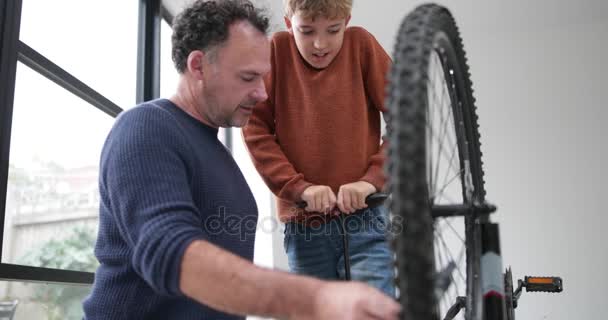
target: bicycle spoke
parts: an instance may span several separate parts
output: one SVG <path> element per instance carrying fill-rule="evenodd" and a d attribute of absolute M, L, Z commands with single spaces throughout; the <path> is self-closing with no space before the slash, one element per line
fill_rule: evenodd
<path fill-rule="evenodd" d="M 439 120 L 440 124 L 438 137 L 433 127 L 429 127 L 430 131 L 432 135 L 438 143 L 437 151 L 438 157 L 436 162 L 429 162 L 435 166 L 435 176 L 431 176 L 430 184 L 434 186 L 437 181 L 437 176 L 439 173 L 439 158 L 443 153 L 444 141 L 447 141 L 447 145 L 453 146 L 452 153 L 448 158 L 449 159 L 448 163 L 452 170 L 452 162 L 454 149 L 457 147 L 456 143 L 450 138 L 454 132 L 453 115 L 451 105 L 446 105 L 445 100 L 446 96 L 449 98 L 445 81 L 441 81 L 441 89 L 442 93 L 441 98 L 437 98 L 436 90 L 429 91 L 433 97 L 429 102 L 429 117 L 427 123 L 427 127 L 430 122 L 434 122 L 436 112 L 436 103 L 430 103 L 440 100 L 439 106 L 443 107 L 439 112 Z M 436 87 L 433 82 L 429 79 L 427 82 L 427 87 Z M 432 159 L 432 154 L 434 149 L 432 145 L 429 145 L 429 150 L 431 150 L 431 161 Z M 434 68 L 436 74 L 439 68 Z M 445 115 L 446 112 L 450 114 Z M 433 61 L 437 60 L 436 57 Z"/>
<path fill-rule="evenodd" d="M 452 153 L 448 163 L 450 166 L 451 169 L 452 167 L 452 162 L 453 162 L 455 158 L 456 152 L 458 150 L 457 146 L 454 146 L 452 149 Z M 444 175 L 443 181 L 443 185 L 445 186 L 447 182 L 447 180 L 449 176 L 450 170 L 446 170 L 445 177 Z M 463 173 L 462 172 L 462 170 L 458 171 L 455 172 Z"/>
<path fill-rule="evenodd" d="M 440 171 L 441 157 L 445 158 L 449 167 L 445 174 L 444 181 L 449 174 L 451 170 L 455 171 L 453 163 L 457 148 L 457 144 L 451 139 L 454 133 L 453 112 L 450 104 L 446 104 L 446 99 L 451 99 L 447 93 L 447 84 L 443 81 L 431 81 L 437 79 L 443 80 L 442 75 L 438 73 L 442 70 L 440 63 L 436 54 L 433 54 L 431 62 L 431 67 L 433 74 L 433 78 L 427 80 L 427 85 L 430 89 L 429 91 L 429 107 L 427 110 L 428 115 L 427 128 L 432 138 L 428 143 L 430 152 L 428 157 L 431 171 L 428 176 L 429 178 L 430 194 L 434 194 L 437 189 L 438 178 Z M 444 150 L 446 140 L 448 145 L 453 146 L 448 156 Z M 438 113 L 440 126 L 437 130 L 432 124 L 438 119 L 434 118 Z M 441 87 L 441 97 L 439 98 L 437 94 L 437 87 Z M 433 150 L 437 150 L 437 158 L 434 157 Z M 433 141 L 437 141 L 437 147 L 433 147 Z"/>
<path fill-rule="evenodd" d="M 456 261 L 453 257 L 452 253 L 447 244 L 442 234 L 438 233 L 436 233 L 436 238 L 440 240 L 441 244 L 442 244 L 444 249 L 451 260 L 452 261 Z M 458 271 L 460 275 L 463 280 L 466 279 L 462 273 L 460 269 L 458 269 Z"/>
<path fill-rule="evenodd" d="M 449 228 L 453 231 L 455 235 L 457 235 L 462 244 L 465 245 L 465 241 L 463 237 L 461 236 L 459 232 L 458 233 L 452 225 L 447 219 L 444 219 Z"/>
<path fill-rule="evenodd" d="M 461 176 L 462 172 L 458 172 L 452 177 L 450 179 L 439 191 L 434 194 L 431 195 L 431 200 L 432 200 L 436 199 L 438 195 L 447 198 L 443 192 L 449 185 L 459 177 Z M 454 201 L 450 201 L 450 203 L 457 203 Z M 436 203 L 433 201 L 431 201 L 431 203 Z M 450 200 L 452 199 L 447 199 Z"/>
<path fill-rule="evenodd" d="M 438 155 L 442 155 L 443 148 L 444 144 L 444 138 L 447 131 L 445 125 L 445 121 L 444 114 L 445 113 L 441 112 L 439 113 L 440 117 L 440 121 L 441 125 L 439 128 L 439 142 L 437 148 L 437 153 Z M 435 181 L 437 180 L 437 176 L 439 171 L 439 166 L 440 162 L 438 156 L 438 158 L 435 165 Z"/>
<path fill-rule="evenodd" d="M 454 171 L 458 171 L 454 167 L 453 163 L 455 158 L 454 157 L 455 153 L 457 149 L 457 145 L 453 145 L 452 149 L 449 155 L 447 153 L 442 147 L 438 152 L 437 158 L 432 157 L 433 154 L 432 151 L 430 153 L 431 159 L 435 159 L 435 161 L 431 163 L 438 164 L 441 156 L 446 159 L 450 169 Z M 436 141 L 441 144 L 441 140 L 432 128 L 431 128 L 427 122 L 427 128 L 430 135 L 432 141 Z M 433 146 L 432 142 L 428 142 L 430 150 L 432 150 Z M 435 172 L 431 166 L 431 172 Z M 431 186 L 435 186 L 432 183 Z M 433 181 L 433 179 L 430 180 Z"/>

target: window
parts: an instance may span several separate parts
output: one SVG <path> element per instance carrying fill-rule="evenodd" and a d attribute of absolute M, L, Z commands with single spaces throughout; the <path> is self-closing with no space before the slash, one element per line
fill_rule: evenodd
<path fill-rule="evenodd" d="M 138 1 L 111 0 L 99 1 L 65 0 L 50 1 L 46 0 L 23 0 L 20 33 L 20 40 L 124 109 L 135 105 L 138 33 Z"/>
<path fill-rule="evenodd" d="M 81 301 L 89 292 L 97 262 L 93 255 L 93 245 L 96 239 L 99 200 L 97 185 L 99 156 L 106 136 L 118 114 L 124 109 L 134 106 L 139 99 L 148 100 L 158 96 L 169 97 L 176 89 L 178 76 L 171 61 L 170 44 L 171 28 L 163 21 L 158 25 L 163 8 L 158 8 L 160 1 L 129 1 L 111 0 L 100 2 L 72 0 L 47 1 L 41 0 L 3 0 L 0 9 L 0 86 L 0 216 L 4 227 L 0 229 L 0 278 L 12 280 L 0 283 L 0 309 L 16 307 L 16 319 L 82 319 Z M 256 243 L 256 263 L 272 266 L 271 226 L 264 220 L 271 215 L 270 194 L 254 169 L 244 148 L 239 130 L 226 131 L 221 129 L 220 139 L 234 150 L 234 154 L 252 189 L 258 203 L 261 222 Z M 162 76 L 155 70 L 160 65 Z"/>
<path fill-rule="evenodd" d="M 2 298 L 0 301 L 0 312 L 14 312 L 12 319 L 29 320 L 38 320 L 42 319 L 55 320 L 79 320 L 83 318 L 82 301 L 90 290 L 90 286 L 80 286 L 53 284 L 0 281 L 0 295 Z M 5 314 L 0 313 L 0 319 L 4 319 Z"/>
<path fill-rule="evenodd" d="M 78 298 L 78 311 L 83 296 L 90 288 L 97 262 L 92 253 L 96 235 L 99 199 L 97 187 L 98 165 L 101 148 L 116 116 L 125 108 L 135 105 L 139 90 L 138 80 L 153 77 L 147 68 L 137 68 L 143 60 L 143 43 L 154 42 L 154 28 L 144 28 L 138 17 L 148 23 L 160 19 L 159 1 L 128 1 L 112 0 L 96 3 L 73 0 L 46 1 L 40 0 L 3 0 L 0 9 L 0 84 L 0 217 L 3 223 L 0 236 L 1 248 L 0 278 L 24 281 L 24 285 L 13 282 L 0 283 L 1 297 L 20 299 L 18 311 L 26 306 L 20 296 L 27 297 L 37 286 L 49 288 L 53 286 L 28 284 L 33 281 L 63 283 L 55 288 L 64 288 L 69 284 L 76 284 L 82 294 L 63 289 Z M 82 315 L 71 307 L 60 315 L 45 314 L 47 319 L 80 319 Z M 59 306 L 63 303 L 58 298 L 44 302 Z M 35 313 L 32 319 L 45 319 L 44 314 Z M 39 308 L 49 310 L 54 309 L 47 305 Z M 0 300 L 0 309 L 4 308 L 4 302 Z M 18 318 L 29 316 L 29 311 Z M 153 31 L 145 34 L 141 30 Z"/>
<path fill-rule="evenodd" d="M 171 27 L 164 19 L 161 23 L 161 57 L 160 86 L 161 97 L 167 98 L 172 96 L 176 91 L 178 83 L 178 75 L 173 62 L 171 49 L 172 45 L 171 41 L 172 31 Z"/>
<path fill-rule="evenodd" d="M 97 184 L 99 156 L 104 140 L 112 125 L 113 118 L 53 83 L 19 62 L 17 69 L 12 129 L 2 256 L 2 263 L 20 264 L 39 267 L 51 267 L 64 269 L 84 267 L 78 264 L 72 264 L 60 255 L 60 250 L 76 250 L 62 244 L 77 230 L 86 230 L 91 237 L 87 243 L 89 255 L 85 258 L 90 260 L 97 223 L 99 200 Z M 38 257 L 46 252 L 46 258 Z M 48 250 L 58 250 L 54 254 Z M 76 271 L 95 271 L 77 269 Z M 31 94 L 32 90 L 39 94 Z"/>

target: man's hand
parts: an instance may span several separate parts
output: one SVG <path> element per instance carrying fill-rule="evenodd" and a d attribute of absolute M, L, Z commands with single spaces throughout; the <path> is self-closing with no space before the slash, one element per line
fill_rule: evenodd
<path fill-rule="evenodd" d="M 294 319 L 301 320 L 315 319 L 316 320 L 321 319 L 368 320 L 397 320 L 399 316 L 400 306 L 396 301 L 378 290 L 362 283 L 354 282 L 326 282 L 321 287 L 315 299 L 311 315 L 307 316 L 295 316 Z"/>
<path fill-rule="evenodd" d="M 362 209 L 367 207 L 365 200 L 367 196 L 375 192 L 376 192 L 376 188 L 368 182 L 364 181 L 356 181 L 358 182 L 349 183 L 341 186 L 338 193 L 337 201 L 337 205 L 340 211 L 346 213 L 352 213 L 357 210 Z"/>
<path fill-rule="evenodd" d="M 319 185 L 314 185 L 305 189 L 301 196 L 302 200 L 307 203 L 305 210 L 311 212 L 321 212 L 328 213 L 335 207 L 336 203 L 336 197 L 335 195 L 329 186 Z"/>

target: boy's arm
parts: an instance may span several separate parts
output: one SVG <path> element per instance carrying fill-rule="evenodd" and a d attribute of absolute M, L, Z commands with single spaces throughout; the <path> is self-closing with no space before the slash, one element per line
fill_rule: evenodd
<path fill-rule="evenodd" d="M 371 104 L 382 113 L 386 112 L 385 101 L 385 88 L 387 84 L 387 76 L 391 63 L 390 57 L 374 37 L 370 33 L 365 32 L 365 39 L 363 42 L 363 51 L 361 64 L 367 96 Z M 368 182 L 374 186 L 378 192 L 382 190 L 386 181 L 383 171 L 387 145 L 383 136 L 379 151 L 369 158 L 367 171 L 359 180 Z"/>
<path fill-rule="evenodd" d="M 298 172 L 290 162 L 278 143 L 275 134 L 274 110 L 273 99 L 274 94 L 273 81 L 273 75 L 271 74 L 265 78 L 269 99 L 256 105 L 250 118 L 247 124 L 242 130 L 243 136 L 253 163 L 262 178 L 271 191 L 280 198 L 295 202 L 300 201 L 302 192 L 307 188 L 313 184 L 304 179 L 304 175 Z"/>
<path fill-rule="evenodd" d="M 279 145 L 275 133 L 275 109 L 274 102 L 275 92 L 274 83 L 276 79 L 275 73 L 277 72 L 278 45 L 273 37 L 271 44 L 271 71 L 264 78 L 266 87 L 268 94 L 268 99 L 256 105 L 250 118 L 246 126 L 244 126 L 242 131 L 245 143 L 252 159 L 252 161 L 258 172 L 270 190 L 280 198 L 295 202 L 300 201 L 302 192 L 313 184 L 305 180 L 303 174 L 299 173 L 291 163 Z"/>

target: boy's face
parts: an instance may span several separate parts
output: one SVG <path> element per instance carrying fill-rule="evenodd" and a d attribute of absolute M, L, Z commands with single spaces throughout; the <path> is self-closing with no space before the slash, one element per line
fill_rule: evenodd
<path fill-rule="evenodd" d="M 285 22 L 289 32 L 293 34 L 296 44 L 301 56 L 313 67 L 319 69 L 324 69 L 332 62 L 339 52 L 342 46 L 345 28 L 348 23 L 350 16 L 343 18 L 328 19 L 327 17 L 319 16 L 312 18 L 305 18 L 301 11 L 297 10 L 291 18 L 285 17 Z"/>

